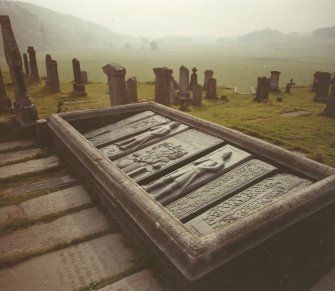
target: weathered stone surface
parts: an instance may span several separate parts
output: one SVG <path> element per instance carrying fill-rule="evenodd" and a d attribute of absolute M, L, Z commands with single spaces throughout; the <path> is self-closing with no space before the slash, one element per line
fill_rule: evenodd
<path fill-rule="evenodd" d="M 39 81 L 40 78 L 39 77 L 37 62 L 36 58 L 36 54 L 35 50 L 33 46 L 28 46 L 28 50 L 27 51 L 29 55 L 30 74 L 30 77 L 32 81 Z"/>
<path fill-rule="evenodd" d="M 204 73 L 205 77 L 204 75 L 204 80 L 203 89 L 206 90 L 207 90 L 207 88 L 208 80 L 213 77 L 214 73 L 214 71 L 210 70 L 206 70 Z"/>
<path fill-rule="evenodd" d="M 166 106 L 171 106 L 171 102 L 170 95 L 171 95 L 170 90 L 170 84 L 172 79 L 172 75 L 173 71 L 170 69 L 166 67 L 161 67 L 163 68 L 154 68 L 153 70 L 155 74 L 155 102 L 162 104 Z"/>
<path fill-rule="evenodd" d="M 198 85 L 197 73 L 195 72 L 197 72 L 197 68 L 195 67 L 193 67 L 190 81 L 189 88 L 191 90 L 193 90 L 194 86 L 197 85 Z"/>
<path fill-rule="evenodd" d="M 331 74 L 327 72 L 319 72 L 318 75 L 317 83 L 315 91 L 315 96 L 313 100 L 317 102 L 326 102 L 328 101 L 328 97 L 331 79 Z"/>
<path fill-rule="evenodd" d="M 44 152 L 43 150 L 39 148 L 34 148 L 36 149 L 23 150 L 14 152 L 10 152 L 0 153 L 0 166 L 2 166 L 8 164 L 16 163 L 24 160 L 31 159 L 43 154 Z"/>
<path fill-rule="evenodd" d="M 36 143 L 32 140 L 18 140 L 16 141 L 8 142 L 4 143 L 0 143 L 0 153 L 3 152 L 11 151 L 15 150 L 22 149 L 34 146 L 36 146 Z"/>
<path fill-rule="evenodd" d="M 192 90 L 193 96 L 192 94 L 193 102 L 193 106 L 201 106 L 202 104 L 202 89 L 201 85 L 197 84 L 196 84 L 194 85 L 193 86 L 193 92 Z"/>
<path fill-rule="evenodd" d="M 127 103 L 136 103 L 138 102 L 137 89 L 137 81 L 136 77 L 130 77 L 132 78 L 128 78 L 127 83 Z"/>
<path fill-rule="evenodd" d="M 139 133 L 151 128 L 164 124 L 170 121 L 169 119 L 163 116 L 159 115 L 155 115 L 139 120 L 125 126 L 114 127 L 114 131 L 109 131 L 89 139 L 92 144 L 97 147 L 101 147 L 105 145 L 110 144 L 119 139 L 123 138 L 128 137 L 136 133 Z"/>
<path fill-rule="evenodd" d="M 275 167 L 259 160 L 251 160 L 231 170 L 227 173 L 210 182 L 181 198 L 169 204 L 166 208 L 178 218 L 183 221 L 186 221 L 193 217 L 198 213 L 207 209 L 211 206 L 228 197 L 240 190 L 262 178 L 267 175 L 276 171 Z"/>
<path fill-rule="evenodd" d="M 293 190 L 297 190 L 306 187 L 312 183 L 310 181 L 288 174 L 278 174 L 273 177 L 266 179 L 251 187 L 237 194 L 221 203 L 195 218 L 186 223 L 186 226 L 194 233 L 200 236 L 205 235 L 234 222 L 248 216 L 272 203 L 281 199 Z"/>
<path fill-rule="evenodd" d="M 88 84 L 88 76 L 87 71 L 81 71 L 81 76 L 83 84 Z"/>
<path fill-rule="evenodd" d="M 187 67 L 185 66 L 181 66 L 179 69 L 179 97 L 189 97 L 189 71 Z"/>
<path fill-rule="evenodd" d="M 87 287 L 91 284 L 117 275 L 126 271 L 132 267 L 135 256 L 132 250 L 125 246 L 123 236 L 119 234 L 111 234 L 57 251 L 33 258 L 10 268 L 0 270 L 1 289 L 4 291 L 21 291 L 32 290 L 36 291 L 55 290 L 67 291 Z"/>
<path fill-rule="evenodd" d="M 56 167 L 59 165 L 59 161 L 58 157 L 54 156 L 50 156 L 50 157 L 32 160 L 25 162 L 17 164 L 8 165 L 6 166 L 0 167 L 0 180 L 3 180 L 27 174 L 30 174 L 35 172 L 39 172 L 51 169 Z"/>
<path fill-rule="evenodd" d="M 215 146 L 222 144 L 223 140 L 206 134 L 196 130 L 192 129 L 169 138 L 152 146 L 147 147 L 143 149 L 116 160 L 116 165 L 129 176 L 136 181 L 140 181 L 147 177 L 157 173 L 190 157 L 196 154 L 198 154 Z"/>
<path fill-rule="evenodd" d="M 206 98 L 213 98 L 213 99 L 217 98 L 217 83 L 215 78 L 210 78 L 207 80 L 206 93 Z"/>
<path fill-rule="evenodd" d="M 18 219 L 36 220 L 45 216 L 55 214 L 80 207 L 92 203 L 89 195 L 81 185 L 78 186 L 72 187 L 61 191 L 55 192 L 14 205 L 9 206 L 0 208 L 0 228 L 5 226 L 9 224 Z"/>
<path fill-rule="evenodd" d="M 335 268 L 332 268 L 329 272 L 318 281 L 310 290 L 311 291 L 328 291 L 335 290 Z"/>
<path fill-rule="evenodd" d="M 75 57 L 72 61 L 73 71 L 74 78 L 73 87 L 73 94 L 76 96 L 86 96 L 87 94 L 85 90 L 85 86 L 83 83 L 81 74 L 80 61 L 76 58 Z"/>
<path fill-rule="evenodd" d="M 41 181 L 26 185 L 13 188 L 10 188 L 3 191 L 3 195 L 6 197 L 16 197 L 26 195 L 28 195 L 32 193 L 37 193 L 50 190 L 56 190 L 60 188 L 64 188 L 70 186 L 71 186 L 77 183 L 77 180 L 68 176 L 61 176 L 63 177 L 58 177 L 46 180 Z"/>
<path fill-rule="evenodd" d="M 30 71 L 29 66 L 28 57 L 26 53 L 23 53 L 23 56 L 24 68 L 26 76 L 29 76 L 30 75 Z"/>
<path fill-rule="evenodd" d="M 121 280 L 111 285 L 109 285 L 101 289 L 97 289 L 100 291 L 163 291 L 163 290 L 151 273 L 149 270 L 144 270 L 140 272 L 132 275 Z"/>
<path fill-rule="evenodd" d="M 154 127 L 149 130 L 144 132 L 119 141 L 103 148 L 101 150 L 108 158 L 113 159 L 120 157 L 132 152 L 160 141 L 176 134 L 185 130 L 189 128 L 189 127 L 178 122 L 173 121 L 171 122 Z"/>
<path fill-rule="evenodd" d="M 113 106 L 127 104 L 127 93 L 125 77 L 126 73 L 126 69 L 122 66 L 119 64 L 115 63 L 111 63 L 106 65 L 103 67 L 103 72 L 107 75 L 109 87 L 110 101 L 111 106 Z"/>
<path fill-rule="evenodd" d="M 165 205 L 173 201 L 183 195 L 200 187 L 211 180 L 212 180 L 233 168 L 252 156 L 250 154 L 235 147 L 228 145 L 223 147 L 167 175 L 143 187 L 154 199 Z"/>
<path fill-rule="evenodd" d="M 279 77 L 281 73 L 282 72 L 276 71 L 271 71 L 270 86 L 270 91 L 277 92 L 279 91 Z"/>
<path fill-rule="evenodd" d="M 324 111 L 326 115 L 331 117 L 335 117 L 335 75 L 331 80 L 330 82 L 332 86 L 331 88 L 331 92 L 330 92 L 328 100 L 327 105 Z"/>
<path fill-rule="evenodd" d="M 260 102 L 264 102 L 268 101 L 269 97 L 270 85 L 270 79 L 264 76 L 262 77 L 258 77 L 258 81 L 257 85 L 256 94 L 255 100 Z"/>
<path fill-rule="evenodd" d="M 0 241 L 0 260 L 6 260 L 9 258 L 21 257 L 35 252 L 39 252 L 52 247 L 62 244 L 70 243 L 74 240 L 84 238 L 90 235 L 103 232 L 108 229 L 109 225 L 105 217 L 95 208 L 91 208 L 59 218 L 49 223 L 45 223 L 34 225 L 24 229 L 17 230 L 2 237 Z"/>
<path fill-rule="evenodd" d="M 120 127 L 128 125 L 145 118 L 155 115 L 155 113 L 151 111 L 146 111 L 139 113 L 123 119 L 115 123 L 104 126 L 87 132 L 82 135 L 86 138 L 90 139 L 101 134 L 113 131 L 117 128 Z"/>
<path fill-rule="evenodd" d="M 12 104 L 11 101 L 7 95 L 4 82 L 3 79 L 2 73 L 0 67 L 0 112 L 7 112 L 12 108 Z"/>

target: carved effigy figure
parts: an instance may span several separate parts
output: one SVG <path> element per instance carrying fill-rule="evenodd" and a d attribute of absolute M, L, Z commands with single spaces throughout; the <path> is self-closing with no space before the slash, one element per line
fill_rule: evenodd
<path fill-rule="evenodd" d="M 209 158 L 200 159 L 194 162 L 188 167 L 179 170 L 175 172 L 170 175 L 164 177 L 147 186 L 143 186 L 144 189 L 149 192 L 154 189 L 159 187 L 166 186 L 155 195 L 152 195 L 156 200 L 161 198 L 166 195 L 179 188 L 181 189 L 181 192 L 189 186 L 195 179 L 204 174 L 210 172 L 217 172 L 225 166 L 225 161 L 231 157 L 232 152 L 222 153 L 222 161 L 215 161 Z"/>
<path fill-rule="evenodd" d="M 159 126 L 151 128 L 150 130 L 139 135 L 132 137 L 120 142 L 116 143 L 115 144 L 122 150 L 127 150 L 133 147 L 136 147 L 132 150 L 135 150 L 148 141 L 148 140 L 167 135 L 168 134 L 172 131 L 172 129 L 176 128 L 181 124 L 178 122 L 173 121 L 173 122 Z"/>

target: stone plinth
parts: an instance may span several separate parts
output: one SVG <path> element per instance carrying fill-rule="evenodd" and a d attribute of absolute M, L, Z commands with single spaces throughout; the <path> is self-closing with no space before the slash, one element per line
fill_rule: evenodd
<path fill-rule="evenodd" d="M 40 79 L 38 71 L 37 61 L 36 57 L 36 53 L 34 47 L 32 46 L 28 46 L 28 50 L 27 51 L 29 55 L 30 74 L 30 77 L 31 81 L 38 82 Z"/>
<path fill-rule="evenodd" d="M 78 96 L 86 96 L 87 94 L 85 90 L 85 86 L 82 81 L 80 65 L 80 61 L 76 58 L 75 57 L 72 61 L 73 71 L 74 76 L 73 91 L 73 95 Z"/>

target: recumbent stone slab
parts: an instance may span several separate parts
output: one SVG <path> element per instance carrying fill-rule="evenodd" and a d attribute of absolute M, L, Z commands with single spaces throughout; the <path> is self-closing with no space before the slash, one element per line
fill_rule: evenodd
<path fill-rule="evenodd" d="M 59 165 L 59 161 L 58 157 L 54 156 L 44 158 L 31 160 L 26 162 L 0 167 L 0 181 L 18 176 L 40 172 L 54 168 L 58 167 Z"/>
<path fill-rule="evenodd" d="M 125 126 L 142 119 L 155 115 L 155 113 L 151 111 L 147 110 L 147 111 L 142 112 L 121 120 L 115 123 L 104 126 L 87 132 L 82 135 L 86 138 L 89 139 L 102 134 L 105 133 L 110 132 L 114 130 L 118 127 Z"/>
<path fill-rule="evenodd" d="M 186 226 L 194 233 L 200 236 L 208 234 L 216 230 L 252 214 L 262 208 L 267 206 L 272 203 L 281 199 L 291 191 L 300 189 L 306 187 L 311 184 L 311 182 L 302 178 L 288 174 L 278 174 L 273 177 L 266 179 L 255 185 L 237 194 L 186 223 Z"/>
<path fill-rule="evenodd" d="M 157 126 L 153 127 L 149 130 L 139 134 L 120 140 L 117 142 L 100 149 L 107 157 L 111 159 L 115 159 L 137 150 L 155 143 L 174 135 L 180 132 L 184 131 L 189 128 L 189 127 L 178 122 L 174 121 Z"/>
<path fill-rule="evenodd" d="M 167 209 L 182 221 L 188 220 L 193 216 L 208 209 L 208 208 L 217 203 L 230 196 L 237 191 L 255 182 L 259 179 L 277 170 L 275 167 L 262 161 L 253 159 L 231 170 L 227 173 L 208 183 L 202 187 L 173 202 L 167 206 Z"/>
<path fill-rule="evenodd" d="M 0 153 L 0 166 L 7 165 L 5 164 L 10 164 L 22 161 L 23 160 L 32 159 L 38 156 L 43 154 L 44 152 L 43 150 L 39 148 L 34 148 L 36 149 L 23 150 L 14 152 L 10 152 Z"/>
<path fill-rule="evenodd" d="M 19 149 L 27 148 L 29 147 L 36 146 L 36 143 L 32 140 L 17 140 L 15 141 L 3 143 L 0 144 L 0 152 L 4 152 L 11 151 Z"/>
<path fill-rule="evenodd" d="M 51 178 L 53 179 L 44 180 L 30 184 L 13 188 L 10 188 L 3 191 L 4 196 L 9 197 L 16 197 L 26 195 L 28 195 L 32 193 L 39 193 L 45 191 L 51 190 L 55 190 L 69 186 L 71 186 L 77 183 L 77 180 L 69 176 L 60 176 L 62 177 Z"/>
<path fill-rule="evenodd" d="M 99 238 L 68 247 L 64 249 L 36 257 L 9 268 L 0 270 L 1 291 L 10 291 L 14 290 L 18 291 L 35 290 L 33 291 L 60 290 L 65 291 L 88 287 L 91 284 L 115 276 L 124 272 L 131 268 L 136 257 L 132 250 L 125 246 L 123 236 L 119 234 L 110 234 Z"/>
<path fill-rule="evenodd" d="M 210 149 L 223 143 L 225 141 L 196 130 L 190 129 L 175 136 L 171 137 L 152 146 L 147 147 L 143 149 L 116 160 L 116 165 L 131 178 L 138 182 L 148 177 L 185 160 L 195 155 Z"/>
<path fill-rule="evenodd" d="M 89 141 L 93 143 L 95 147 L 101 147 L 110 144 L 119 139 L 127 137 L 137 133 L 142 132 L 153 127 L 161 125 L 166 123 L 170 121 L 170 120 L 160 115 L 154 115 L 138 121 L 132 123 L 126 126 L 118 127 L 114 128 L 114 130 L 89 139 Z"/>
<path fill-rule="evenodd" d="M 49 194 L 23 202 L 18 204 L 0 208 L 0 228 L 4 226 L 9 224 L 17 219 L 24 218 L 22 219 L 35 220 L 41 218 L 45 216 L 55 214 L 82 206 L 90 204 L 91 200 L 89 195 L 81 185 L 70 188 Z"/>
<path fill-rule="evenodd" d="M 228 171 L 232 168 L 238 165 L 252 156 L 250 154 L 230 145 L 225 145 L 225 146 L 169 174 L 143 187 L 149 194 L 152 197 L 159 202 L 164 205 L 171 202 L 181 196 L 200 187 L 204 184 Z"/>
<path fill-rule="evenodd" d="M 109 285 L 101 289 L 97 289 L 100 291 L 163 291 L 163 290 L 155 279 L 152 274 L 149 270 L 144 270 L 140 272 L 132 275 L 121 280 L 111 285 Z"/>
<path fill-rule="evenodd" d="M 49 223 L 45 223 L 34 225 L 24 229 L 17 230 L 2 237 L 0 241 L 0 261 L 5 261 L 10 258 L 23 256 L 42 251 L 49 248 L 54 247 L 60 244 L 65 244 L 70 243 L 74 240 L 84 238 L 90 235 L 99 233 L 108 229 L 109 225 L 105 217 L 95 208 L 91 208 L 59 218 Z"/>

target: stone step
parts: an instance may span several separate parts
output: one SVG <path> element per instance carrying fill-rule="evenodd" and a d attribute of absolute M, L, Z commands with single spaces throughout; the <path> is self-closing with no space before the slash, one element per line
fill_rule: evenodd
<path fill-rule="evenodd" d="M 55 190 L 63 188 L 77 184 L 77 180 L 71 177 L 66 175 L 67 176 L 63 176 L 50 179 L 44 180 L 30 184 L 13 188 L 10 188 L 3 191 L 3 197 L 9 198 L 13 198 L 31 194 L 32 193 L 39 193 L 50 190 Z"/>
<path fill-rule="evenodd" d="M 0 152 L 14 151 L 15 150 L 27 148 L 31 147 L 36 146 L 36 143 L 32 140 L 17 140 L 15 141 L 3 143 L 0 144 Z"/>
<path fill-rule="evenodd" d="M 23 150 L 12 152 L 8 152 L 0 153 L 0 166 L 11 164 L 30 159 L 32 159 L 45 153 L 42 149 L 38 148 L 34 148 L 34 149 Z"/>
<path fill-rule="evenodd" d="M 51 215 L 59 213 L 80 207 L 92 203 L 89 195 L 81 185 L 72 187 L 23 202 L 19 204 L 0 208 L 0 229 L 5 227 L 18 221 L 19 220 L 23 221 L 27 221 L 39 219 L 45 216 Z"/>
<path fill-rule="evenodd" d="M 0 262 L 14 261 L 31 255 L 45 252 L 58 246 L 68 244 L 75 240 L 83 239 L 89 236 L 96 235 L 109 229 L 109 225 L 105 217 L 95 208 L 90 208 L 57 219 L 51 222 L 38 224 L 22 229 L 17 230 L 1 237 L 0 242 Z"/>
<path fill-rule="evenodd" d="M 31 160 L 26 162 L 0 167 L 0 181 L 28 174 L 36 173 L 55 168 L 59 166 L 59 161 L 58 157 L 54 156 L 44 158 Z"/>
<path fill-rule="evenodd" d="M 113 284 L 107 286 L 101 289 L 97 289 L 100 291 L 118 291 L 122 290 L 129 291 L 163 291 L 163 290 L 151 273 L 149 270 L 144 270 L 140 272 L 125 278 Z"/>
<path fill-rule="evenodd" d="M 88 287 L 96 282 L 116 276 L 132 268 L 136 258 L 133 251 L 125 246 L 122 234 L 111 234 L 85 242 L 57 251 L 49 253 L 33 258 L 9 268 L 0 270 L 1 291 L 23 291 L 32 290 L 36 291 L 55 290 L 60 290 L 65 291 Z"/>

